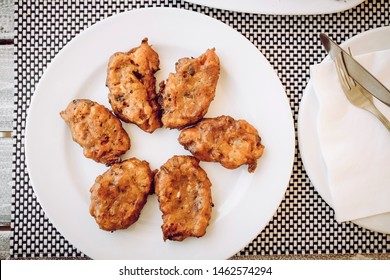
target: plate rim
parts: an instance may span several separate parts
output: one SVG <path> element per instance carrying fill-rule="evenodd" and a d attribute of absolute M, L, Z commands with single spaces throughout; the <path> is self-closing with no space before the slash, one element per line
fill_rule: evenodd
<path fill-rule="evenodd" d="M 302 142 L 302 138 L 306 133 L 303 132 L 304 128 L 302 124 L 303 123 L 302 119 L 304 118 L 303 114 L 308 115 L 306 111 L 308 105 L 301 105 L 303 104 L 307 104 L 310 97 L 308 96 L 313 94 L 313 88 L 311 79 L 309 79 L 303 93 L 299 108 L 298 117 L 298 144 L 303 164 L 310 180 L 316 190 L 328 205 L 333 209 L 333 205 L 330 192 L 328 192 L 328 186 L 324 186 L 329 182 L 320 182 L 324 180 L 316 176 L 318 175 L 312 176 L 316 173 L 311 169 L 313 167 L 305 157 L 306 149 L 302 143 L 307 141 L 303 140 Z M 373 225 L 376 223 L 380 223 L 381 219 L 390 218 L 390 213 L 384 213 L 382 214 L 374 215 L 369 217 L 353 220 L 351 222 L 363 228 L 386 234 L 390 234 L 390 227 L 388 228 L 378 225 Z M 385 32 L 390 33 L 390 26 L 385 26 L 367 30 L 349 38 L 339 45 L 344 48 L 356 46 L 362 40 L 366 37 L 378 33 Z M 354 54 L 362 54 L 370 52 L 370 47 L 363 47 L 363 52 L 360 51 Z M 330 56 L 328 54 L 320 63 L 330 60 Z M 375 49 L 377 50 L 384 49 L 376 44 Z M 325 164 L 321 156 L 319 160 L 320 164 Z M 321 175 L 326 176 L 325 171 Z M 316 137 L 316 142 L 318 138 Z"/>
<path fill-rule="evenodd" d="M 252 13 L 276 15 L 309 15 L 330 14 L 344 11 L 352 8 L 364 2 L 366 0 L 360 0 L 340 1 L 337 3 L 329 2 L 325 0 L 318 0 L 316 1 L 324 2 L 320 9 L 318 6 L 319 2 L 312 5 L 304 0 L 294 0 L 281 0 L 276 3 L 268 0 L 247 0 L 240 1 L 232 0 L 184 0 L 188 2 L 195 4 L 208 6 L 214 8 L 247 13 Z M 262 1 L 261 5 L 257 2 Z"/>
<path fill-rule="evenodd" d="M 229 28 L 230 32 L 234 31 L 236 35 L 239 35 L 246 39 L 259 53 L 266 61 L 272 69 L 272 67 L 262 54 L 262 53 L 241 34 L 229 26 L 213 18 L 203 14 L 192 11 L 175 8 L 158 8 L 149 8 L 135 9 L 117 14 L 97 22 L 84 30 L 77 35 L 64 46 L 49 63 L 39 81 L 34 94 L 31 99 L 30 105 L 27 112 L 26 126 L 25 131 L 25 145 L 26 165 L 30 180 L 30 184 L 33 188 L 37 198 L 45 214 L 53 224 L 61 235 L 74 244 L 73 238 L 69 238 L 69 234 L 64 232 L 63 228 L 59 226 L 55 218 L 51 217 L 51 213 L 47 213 L 40 198 L 40 190 L 37 191 L 36 182 L 33 174 L 32 167 L 33 164 L 30 153 L 32 149 L 30 138 L 31 132 L 33 125 L 31 117 L 31 111 L 38 105 L 34 105 L 41 91 L 41 81 L 45 79 L 46 73 L 50 71 L 51 67 L 57 63 L 58 58 L 63 52 L 63 50 L 67 50 L 77 43 L 84 34 L 98 28 L 106 22 L 115 20 L 116 17 L 124 16 L 125 14 L 164 11 L 178 13 L 188 13 L 193 15 L 202 17 L 224 26 L 224 28 Z M 295 136 L 293 119 L 291 109 L 288 102 L 288 98 L 280 81 L 275 72 L 274 75 L 278 80 L 283 91 L 285 100 L 289 109 L 289 114 L 291 140 L 289 146 L 292 152 L 288 161 L 289 171 L 286 182 L 286 186 L 284 188 L 275 211 L 276 211 L 284 196 L 284 194 L 289 184 L 289 180 L 291 176 L 295 153 Z M 222 256 L 225 258 L 232 256 L 232 254 L 237 253 L 236 247 L 228 255 Z M 252 239 L 264 229 L 266 225 L 258 230 L 257 234 Z M 82 246 L 75 244 L 75 247 L 81 250 Z M 274 213 L 266 218 L 269 221 L 272 217 Z M 239 250 L 243 248 L 241 245 Z M 217 258 L 221 258 L 221 256 L 217 256 Z"/>

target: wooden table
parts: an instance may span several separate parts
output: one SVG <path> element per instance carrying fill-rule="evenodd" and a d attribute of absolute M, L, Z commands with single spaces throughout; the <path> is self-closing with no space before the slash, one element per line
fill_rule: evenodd
<path fill-rule="evenodd" d="M 0 3 L 0 131 L 12 131 L 13 127 L 14 95 L 14 13 L 14 4 L 12 0 L 2 0 Z M 10 225 L 11 219 L 11 193 L 13 185 L 12 178 L 12 161 L 13 143 L 12 138 L 0 138 L 0 259 L 4 259 L 9 258 L 10 238 L 12 233 Z M 281 255 L 234 257 L 231 259 L 390 259 L 390 254 L 348 254 L 304 255 L 300 256 L 294 255 Z M 4 136 L 9 136 L 9 133 L 0 133 Z"/>
<path fill-rule="evenodd" d="M 0 225 L 0 259 L 5 259 L 9 257 L 9 242 L 11 234 L 10 228 L 11 210 L 12 167 L 12 139 L 8 137 L 11 136 L 13 115 L 13 108 L 14 60 L 13 56 L 14 52 L 13 40 L 14 36 L 14 26 L 13 17 L 14 5 L 12 0 L 2 0 L 0 3 L 0 138 Z"/>

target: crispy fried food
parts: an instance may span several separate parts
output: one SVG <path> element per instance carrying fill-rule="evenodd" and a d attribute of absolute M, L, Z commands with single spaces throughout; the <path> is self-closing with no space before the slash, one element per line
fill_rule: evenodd
<path fill-rule="evenodd" d="M 181 241 L 188 237 L 202 237 L 205 233 L 211 217 L 212 202 L 211 193 L 211 183 L 207 176 L 206 172 L 199 166 L 199 161 L 191 156 L 174 156 L 163 165 L 155 177 L 155 191 L 158 196 L 163 219 L 163 223 L 162 227 L 164 242 L 166 239 L 178 241 Z"/>
<path fill-rule="evenodd" d="M 258 132 L 254 127 L 244 120 L 235 120 L 231 117 L 227 116 L 222 116 L 214 118 L 207 118 L 201 121 L 193 127 L 187 128 L 182 131 L 179 136 L 179 142 L 199 160 L 210 162 L 220 162 L 221 165 L 229 169 L 234 169 L 244 164 L 248 164 L 248 172 L 253 173 L 257 166 L 257 159 L 262 156 L 264 149 Z"/>
<path fill-rule="evenodd" d="M 160 96 L 159 101 L 163 109 L 162 120 L 163 125 L 168 128 L 176 128 L 180 129 L 186 126 L 194 123 L 200 120 L 207 112 L 211 102 L 214 98 L 220 71 L 220 64 L 219 59 L 214 49 L 210 49 L 197 58 L 182 58 L 176 64 L 176 73 L 171 73 L 165 83 L 161 81 L 159 94 Z"/>
<path fill-rule="evenodd" d="M 107 108 L 93 101 L 85 99 L 75 99 L 60 114 L 71 130 L 73 139 L 76 142 L 83 148 L 84 155 L 100 163 L 110 165 L 120 160 L 120 156 L 130 149 L 130 138 L 122 126 L 120 120 L 113 115 Z"/>
<path fill-rule="evenodd" d="M 154 175 L 155 174 L 150 168 L 148 162 L 139 160 L 135 158 L 131 158 L 119 163 L 112 165 L 110 169 L 103 174 L 97 177 L 94 184 L 90 190 L 91 196 L 90 213 L 95 219 L 100 228 L 107 231 L 114 231 L 120 229 L 125 229 L 137 221 L 150 193 Z"/>
<path fill-rule="evenodd" d="M 154 75 L 159 69 L 159 56 L 148 43 L 148 39 L 145 37 L 139 47 L 131 49 L 128 53 L 121 52 L 117 52 L 110 57 L 108 65 L 106 84 L 109 89 L 109 101 L 115 114 L 124 122 L 133 123 L 145 131 L 151 133 L 161 126 L 161 109 L 157 100 L 156 89 L 156 79 Z"/>

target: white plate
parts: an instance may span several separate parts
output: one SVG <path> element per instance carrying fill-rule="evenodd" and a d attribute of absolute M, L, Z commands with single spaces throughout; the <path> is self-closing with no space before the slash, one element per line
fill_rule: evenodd
<path fill-rule="evenodd" d="M 163 8 L 152 8 L 135 10 L 115 15 L 96 24 L 80 34 L 61 50 L 44 73 L 33 96 L 27 119 L 26 136 L 26 147 L 27 165 L 32 185 L 39 201 L 50 220 L 68 241 L 90 257 L 96 259 L 219 259 L 228 258 L 239 251 L 262 231 L 272 217 L 282 200 L 290 178 L 294 155 L 294 132 L 292 116 L 287 97 L 279 79 L 265 57 L 242 35 L 226 25 L 210 17 L 186 10 Z M 109 107 L 105 81 L 108 58 L 116 51 L 126 51 L 138 45 L 144 37 L 148 37 L 150 43 L 159 54 L 161 62 L 157 78 L 158 82 L 166 78 L 169 72 L 174 70 L 174 64 L 181 57 L 198 56 L 208 48 L 215 47 L 221 62 L 221 73 L 215 98 L 207 115 L 211 117 L 226 114 L 247 120 L 259 130 L 266 148 L 264 156 L 259 161 L 255 174 L 249 174 L 245 167 L 234 170 L 227 170 L 215 163 L 201 163 L 213 184 L 212 191 L 214 206 L 210 224 L 204 238 L 189 238 L 182 242 L 163 241 L 161 229 L 162 220 L 155 194 L 150 197 L 137 222 L 128 229 L 111 233 L 100 230 L 88 211 L 90 200 L 89 190 L 97 176 L 105 171 L 106 167 L 83 157 L 81 148 L 71 140 L 70 131 L 58 114 L 71 100 L 77 98 L 89 98 Z M 148 161 L 153 169 L 157 169 L 174 154 L 188 154 L 177 140 L 179 132 L 175 130 L 159 129 L 152 134 L 144 133 L 134 125 L 124 125 L 130 136 L 133 145 L 126 157 L 134 156 Z"/>
<path fill-rule="evenodd" d="M 356 6 L 365 0 L 290 0 L 185 0 L 188 2 L 216 8 L 241 12 L 264 14 L 287 15 L 301 15 L 334 13 L 344 11 Z"/>
<path fill-rule="evenodd" d="M 298 120 L 298 139 L 300 151 L 305 168 L 314 186 L 318 192 L 331 207 L 333 205 L 327 179 L 326 167 L 322 157 L 317 131 L 317 117 L 319 106 L 318 102 L 314 94 L 311 82 L 309 82 L 304 92 L 300 105 Z M 345 48 L 350 47 L 353 54 L 357 55 L 390 48 L 390 27 L 384 27 L 382 28 L 374 29 L 360 34 L 348 40 L 341 45 Z M 390 234 L 390 212 L 385 214 L 377 215 L 352 221 L 352 222 L 365 228 L 379 232 Z"/>

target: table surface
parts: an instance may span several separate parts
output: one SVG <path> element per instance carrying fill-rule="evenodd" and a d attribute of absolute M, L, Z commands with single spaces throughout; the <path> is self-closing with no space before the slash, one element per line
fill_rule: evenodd
<path fill-rule="evenodd" d="M 14 106 L 13 97 L 14 73 L 14 62 L 13 58 L 14 50 L 13 42 L 14 36 L 14 25 L 13 16 L 14 6 L 13 1 L 1 1 L 0 4 L 0 131 L 12 131 L 13 127 L 13 110 Z M 11 213 L 12 168 L 12 144 L 13 140 L 9 138 L 0 138 L 0 259 L 5 259 L 10 257 L 10 241 L 11 233 L 10 229 Z"/>
<path fill-rule="evenodd" d="M 389 25 L 389 2 L 385 0 L 367 1 L 350 10 L 330 15 L 278 16 L 241 13 L 203 7 L 182 1 L 113 1 L 109 7 L 102 1 L 87 1 L 74 5 L 60 5 L 52 3 L 39 4 L 33 2 L 22 4 L 7 0 L 0 2 L 0 131 L 13 131 L 14 139 L 0 138 L 0 227 L 0 259 L 11 258 L 89 258 L 65 240 L 50 223 L 35 197 L 25 169 L 23 143 L 26 110 L 34 88 L 48 63 L 63 46 L 82 30 L 96 22 L 113 14 L 131 9 L 152 6 L 165 6 L 183 8 L 203 13 L 222 21 L 242 33 L 260 50 L 273 66 L 286 90 L 292 111 L 296 130 L 299 105 L 305 87 L 309 78 L 309 66 L 322 60 L 326 56 L 317 39 L 319 32 L 326 32 L 337 41 L 341 42 L 368 29 Z M 306 174 L 296 142 L 296 150 L 292 176 L 285 196 L 273 218 L 257 237 L 231 259 L 366 259 L 390 259 L 390 236 L 363 229 L 351 223 L 336 223 L 332 210 L 317 193 Z M 25 222 L 33 214 L 35 223 Z"/>

